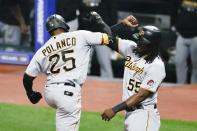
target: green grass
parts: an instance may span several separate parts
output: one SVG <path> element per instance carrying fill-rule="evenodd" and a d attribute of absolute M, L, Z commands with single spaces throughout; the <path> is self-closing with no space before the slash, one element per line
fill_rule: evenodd
<path fill-rule="evenodd" d="M 12 104 L 0 103 L 0 131 L 55 131 L 55 110 L 51 108 L 34 106 L 23 106 Z M 82 112 L 81 122 L 80 127 L 80 131 L 123 131 L 123 122 L 124 116 L 122 115 L 118 115 L 115 117 L 109 122 L 102 121 L 100 117 L 101 113 L 91 112 Z M 182 121 L 176 120 L 167 120 L 162 119 L 162 124 L 160 130 L 161 131 L 197 131 L 197 122 Z"/>
<path fill-rule="evenodd" d="M 21 106 L 13 104 L 0 103 L 0 131 L 55 131 L 55 120 L 54 116 L 55 114 L 55 110 L 50 108 L 46 108 L 33 106 Z"/>

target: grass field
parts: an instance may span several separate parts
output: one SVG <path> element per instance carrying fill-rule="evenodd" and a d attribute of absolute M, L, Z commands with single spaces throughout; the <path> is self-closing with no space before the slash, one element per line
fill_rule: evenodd
<path fill-rule="evenodd" d="M 12 104 L 0 103 L 0 131 L 55 131 L 55 110 L 51 108 L 34 106 L 23 106 Z M 81 122 L 80 127 L 80 131 L 123 131 L 123 122 L 124 116 L 122 115 L 118 115 L 115 117 L 109 122 L 102 121 L 100 117 L 101 113 L 91 112 L 82 112 Z M 161 131 L 197 131 L 197 122 L 182 121 L 176 120 L 167 120 L 161 119 L 162 124 L 160 130 Z"/>

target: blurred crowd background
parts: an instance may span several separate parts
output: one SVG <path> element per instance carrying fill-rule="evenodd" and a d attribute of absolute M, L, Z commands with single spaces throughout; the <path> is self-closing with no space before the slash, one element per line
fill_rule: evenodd
<path fill-rule="evenodd" d="M 162 30 L 162 41 L 160 45 L 161 56 L 165 62 L 167 75 L 164 81 L 182 84 L 193 83 L 197 83 L 197 57 L 195 57 L 197 50 L 197 0 L 56 0 L 56 13 L 62 15 L 71 28 L 70 31 L 80 30 L 83 29 L 88 30 L 85 18 L 88 12 L 93 11 L 97 11 L 102 17 L 107 24 L 111 26 L 118 23 L 128 15 L 134 15 L 138 20 L 140 26 L 147 25 L 154 25 L 158 27 Z M 34 0 L 0 0 L 0 50 L 12 52 L 16 51 L 23 52 L 34 52 L 34 14 L 35 16 L 34 7 L 35 3 Z M 109 78 L 123 78 L 124 60 L 120 55 L 106 47 L 96 47 L 92 53 L 91 63 L 89 69 L 89 75 L 94 75 Z"/>

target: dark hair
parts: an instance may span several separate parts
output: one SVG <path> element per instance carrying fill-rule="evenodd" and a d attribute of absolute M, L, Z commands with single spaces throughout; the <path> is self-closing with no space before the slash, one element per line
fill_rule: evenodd
<path fill-rule="evenodd" d="M 153 44 L 146 45 L 142 44 L 138 44 L 137 46 L 138 47 L 134 49 L 133 52 L 140 57 L 145 56 L 143 55 L 147 55 L 148 56 L 143 59 L 145 59 L 147 63 L 151 63 L 153 62 L 155 58 L 159 56 L 159 50 L 158 45 L 153 43 Z M 142 50 L 139 50 L 140 49 Z"/>

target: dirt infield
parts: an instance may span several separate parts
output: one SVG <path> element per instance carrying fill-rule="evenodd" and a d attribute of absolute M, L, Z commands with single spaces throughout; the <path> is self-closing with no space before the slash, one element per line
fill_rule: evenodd
<path fill-rule="evenodd" d="M 197 121 L 197 110 L 196 112 L 197 106 L 197 85 L 184 85 L 186 86 L 166 87 L 161 87 L 159 90 L 159 95 L 158 100 L 159 102 L 158 107 L 160 112 L 161 118 L 173 119 L 182 120 L 186 120 Z M 121 102 L 121 95 L 122 93 L 121 82 L 113 82 L 90 79 L 88 79 L 83 86 L 82 93 L 82 105 L 83 105 L 82 109 L 88 111 L 93 111 L 102 112 L 106 108 L 112 106 Z M 0 64 L 0 102 L 14 103 L 18 104 L 27 105 L 32 105 L 28 100 L 25 94 L 22 83 L 23 72 L 27 66 L 22 66 L 10 65 Z M 46 76 L 40 76 L 35 79 L 34 85 L 34 89 L 42 92 L 43 95 L 43 87 L 45 82 Z M 34 106 L 48 106 L 43 98 L 39 103 Z"/>

